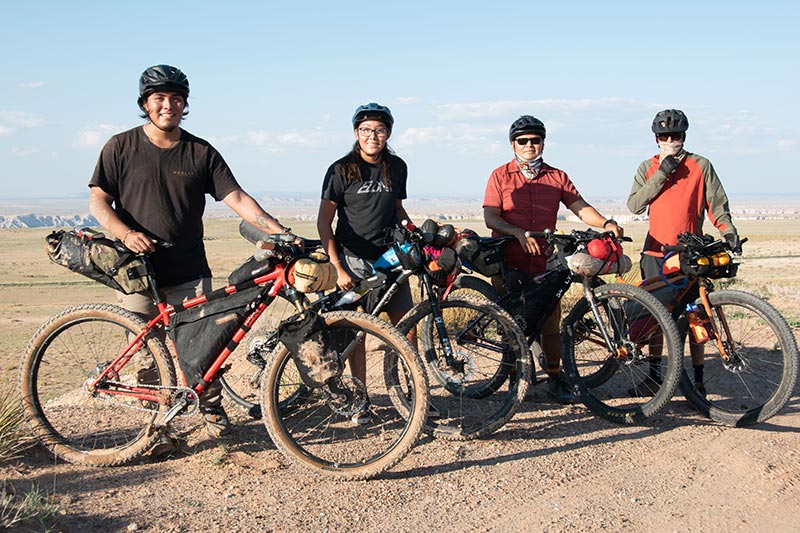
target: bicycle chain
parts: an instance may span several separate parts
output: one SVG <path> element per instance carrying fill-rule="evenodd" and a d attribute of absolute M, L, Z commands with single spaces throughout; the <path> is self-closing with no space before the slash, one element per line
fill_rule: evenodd
<path fill-rule="evenodd" d="M 161 390 L 171 390 L 176 391 L 171 396 L 172 404 L 183 395 L 183 397 L 188 398 L 189 406 L 178 416 L 185 417 L 189 417 L 199 410 L 199 398 L 194 390 L 188 387 L 168 386 L 144 384 L 137 384 L 137 387 Z M 126 403 L 112 399 L 116 395 L 99 392 L 89 393 L 98 400 L 117 405 L 133 410 L 155 413 L 161 413 L 160 409 L 156 408 L 139 407 L 130 403 Z M 107 381 L 104 383 L 124 387 L 129 387 L 130 385 L 125 383 L 113 381 Z M 145 402 L 150 403 L 155 403 L 151 401 L 138 399 L 141 404 Z M 84 385 L 84 391 L 88 393 L 88 391 Z"/>

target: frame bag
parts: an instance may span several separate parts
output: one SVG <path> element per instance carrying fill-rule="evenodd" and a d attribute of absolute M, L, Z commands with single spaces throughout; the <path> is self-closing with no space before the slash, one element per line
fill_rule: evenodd
<path fill-rule="evenodd" d="M 251 303 L 255 303 L 262 288 L 257 286 L 177 312 L 170 320 L 170 335 L 177 351 L 179 366 L 188 387 L 193 387 L 201 381 L 210 364 L 228 343 L 236 330 L 240 327 Z"/>

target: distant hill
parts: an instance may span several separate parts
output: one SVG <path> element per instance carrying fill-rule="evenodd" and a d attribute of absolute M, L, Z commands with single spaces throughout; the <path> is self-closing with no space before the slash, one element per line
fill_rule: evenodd
<path fill-rule="evenodd" d="M 23 215 L 0 215 L 0 228 L 6 229 L 19 228 L 63 227 L 99 226 L 98 222 L 91 214 L 73 215 L 43 215 L 30 213 Z"/>
<path fill-rule="evenodd" d="M 91 214 L 73 214 L 86 210 L 88 203 L 88 193 L 60 198 L 0 198 L 0 229 L 17 228 L 101 226 Z M 414 220 L 432 219 L 456 221 L 482 218 L 482 197 L 439 196 L 435 197 L 412 197 L 404 201 L 404 206 Z M 769 219 L 800 218 L 800 197 L 795 194 L 769 196 L 742 195 L 732 200 L 731 206 L 734 218 Z M 316 220 L 319 203 L 319 193 L 298 192 L 290 193 L 254 194 L 262 206 L 273 215 L 291 220 Z M 628 211 L 625 198 L 597 197 L 589 200 L 599 211 L 622 222 L 645 219 L 647 215 L 633 215 Z M 223 203 L 208 200 L 205 210 L 205 217 L 212 218 L 237 216 Z M 568 219 L 572 218 L 572 213 L 562 206 L 560 216 Z"/>

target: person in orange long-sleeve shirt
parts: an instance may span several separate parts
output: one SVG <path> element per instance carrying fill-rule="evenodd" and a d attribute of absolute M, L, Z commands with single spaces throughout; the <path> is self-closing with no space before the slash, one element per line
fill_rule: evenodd
<path fill-rule="evenodd" d="M 703 236 L 703 223 L 706 215 L 735 252 L 740 253 L 741 249 L 738 233 L 732 222 L 728 198 L 721 182 L 709 160 L 699 155 L 686 151 L 684 145 L 689 124 L 686 116 L 681 110 L 667 109 L 656 114 L 651 127 L 660 152 L 639 165 L 627 203 L 629 210 L 637 215 L 649 211 L 649 229 L 643 248 L 640 266 L 643 279 L 659 276 L 663 258 L 662 245 L 675 245 L 679 234 L 688 232 Z M 695 385 L 699 392 L 705 392 L 703 381 L 703 345 L 689 341 L 693 360 Z M 629 391 L 633 395 L 645 395 L 658 387 L 648 387 L 648 380 L 659 380 L 658 375 L 651 375 L 641 384 Z"/>

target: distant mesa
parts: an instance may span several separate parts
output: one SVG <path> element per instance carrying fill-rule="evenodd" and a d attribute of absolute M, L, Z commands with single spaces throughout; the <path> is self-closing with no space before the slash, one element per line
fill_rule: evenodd
<path fill-rule="evenodd" d="M 69 227 L 99 226 L 98 222 L 93 216 L 89 214 L 62 216 L 63 215 L 40 215 L 31 213 L 23 215 L 0 215 L 0 228 L 6 229 L 23 228 Z"/>

